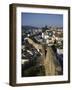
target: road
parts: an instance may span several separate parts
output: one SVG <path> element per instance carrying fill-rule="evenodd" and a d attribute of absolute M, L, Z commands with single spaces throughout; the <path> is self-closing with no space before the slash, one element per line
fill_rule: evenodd
<path fill-rule="evenodd" d="M 43 51 L 40 53 L 42 53 L 42 57 L 41 55 L 42 59 L 40 63 L 45 67 L 45 74 L 46 76 L 51 75 L 56 75 L 61 74 L 59 73 L 63 70 L 62 69 L 59 62 L 56 58 L 56 56 L 54 52 L 50 46 L 48 47 L 49 46 L 46 47 L 47 51 L 46 56 L 45 54 L 45 50 L 42 44 L 38 44 L 33 41 L 32 39 L 28 38 L 28 42 L 34 46 L 37 50 L 39 53 L 39 50 Z"/>
<path fill-rule="evenodd" d="M 47 52 L 46 57 L 44 61 L 44 64 L 46 76 L 49 75 L 58 75 L 59 73 L 60 71 L 61 73 L 61 68 L 60 64 L 56 58 L 55 54 L 52 49 L 51 47 L 47 47 Z"/>

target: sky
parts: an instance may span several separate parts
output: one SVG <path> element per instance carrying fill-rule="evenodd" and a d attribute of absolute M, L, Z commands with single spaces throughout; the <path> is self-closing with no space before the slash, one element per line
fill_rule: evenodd
<path fill-rule="evenodd" d="M 22 13 L 21 16 L 21 24 L 24 25 L 28 25 L 38 27 L 43 27 L 47 25 L 48 26 L 57 26 L 62 27 L 63 25 L 63 15 L 59 14 L 47 14 L 33 13 Z"/>

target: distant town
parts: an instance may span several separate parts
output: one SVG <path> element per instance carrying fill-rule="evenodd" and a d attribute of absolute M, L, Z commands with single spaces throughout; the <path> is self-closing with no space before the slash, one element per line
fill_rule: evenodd
<path fill-rule="evenodd" d="M 22 77 L 38 76 L 42 76 L 55 75 L 62 75 L 63 73 L 63 27 L 51 26 L 47 26 L 47 25 L 43 27 L 39 28 L 39 27 L 30 26 L 26 25 L 28 26 L 22 26 L 22 33 L 21 40 L 22 38 L 21 43 L 22 41 L 21 46 L 21 57 L 22 61 L 21 59 L 22 69 Z"/>

